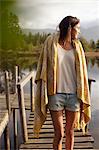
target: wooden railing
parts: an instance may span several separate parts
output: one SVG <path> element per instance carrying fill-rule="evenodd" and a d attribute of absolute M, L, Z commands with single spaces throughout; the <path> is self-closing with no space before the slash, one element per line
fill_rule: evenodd
<path fill-rule="evenodd" d="M 17 119 L 14 114 L 15 114 L 15 109 L 12 109 L 11 106 L 12 101 L 11 103 L 11 101 L 9 84 L 9 80 L 10 80 L 8 71 L 6 71 L 1 75 L 5 77 L 5 81 L 4 84 L 5 88 L 4 89 L 5 95 L 5 99 L 6 103 L 5 101 L 6 106 L 4 105 L 5 106 L 4 109 L 0 109 L 0 110 L 3 115 L 4 116 L 0 116 L 1 117 L 0 124 L 0 138 L 1 136 L 4 132 L 4 138 L 5 148 L 6 150 L 10 150 L 11 146 L 10 133 L 9 126 L 9 122 L 11 118 L 12 112 L 13 114 L 13 120 L 14 118 L 13 123 L 14 129 L 13 127 L 14 131 L 13 129 L 14 132 L 13 134 L 14 136 L 14 148 L 17 149 L 18 149 L 17 137 L 16 130 L 17 130 L 16 126 L 17 122 L 14 120 Z M 16 73 L 17 67 L 16 65 L 15 72 L 15 80 L 17 80 L 16 78 L 17 74 Z M 16 90 L 15 93 L 14 92 L 13 96 L 16 96 Z M 3 107 L 3 102 L 2 105 Z M 2 98 L 1 99 L 2 101 Z"/>
<path fill-rule="evenodd" d="M 34 74 L 33 73 L 35 72 L 31 71 L 26 77 L 19 82 L 17 84 L 18 99 L 20 112 L 20 115 L 22 128 L 23 139 L 25 143 L 28 139 L 27 127 L 26 118 L 25 106 L 24 95 L 24 90 L 23 89 L 26 84 L 30 81 L 30 101 L 31 111 L 33 111 L 34 104 L 33 106 L 34 102 L 34 85 L 33 87 L 34 81 L 33 76 Z"/>

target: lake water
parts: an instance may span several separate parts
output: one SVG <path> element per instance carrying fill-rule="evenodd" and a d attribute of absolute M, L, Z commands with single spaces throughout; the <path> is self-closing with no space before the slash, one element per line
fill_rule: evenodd
<path fill-rule="evenodd" d="M 91 133 L 94 138 L 95 142 L 94 143 L 94 147 L 98 149 L 99 147 L 99 68 L 96 63 L 93 67 L 91 67 L 90 63 L 88 69 L 88 74 L 89 78 L 95 79 L 96 81 L 97 82 L 93 82 L 91 88 L 91 103 L 92 117 L 89 128 Z"/>

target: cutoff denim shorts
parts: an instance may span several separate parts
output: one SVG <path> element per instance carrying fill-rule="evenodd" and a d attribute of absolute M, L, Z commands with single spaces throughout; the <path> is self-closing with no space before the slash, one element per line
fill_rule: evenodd
<path fill-rule="evenodd" d="M 80 110 L 80 102 L 77 97 L 77 94 L 75 93 L 57 93 L 53 95 L 48 95 L 48 106 L 49 110 L 57 111 L 67 109 L 65 110 L 74 111 L 75 112 Z"/>

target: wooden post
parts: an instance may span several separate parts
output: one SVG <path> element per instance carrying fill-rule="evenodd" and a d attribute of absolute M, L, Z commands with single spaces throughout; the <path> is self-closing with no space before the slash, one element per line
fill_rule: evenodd
<path fill-rule="evenodd" d="M 25 110 L 24 97 L 23 88 L 21 88 L 20 84 L 17 85 L 18 91 L 18 97 L 20 112 L 20 116 L 22 128 L 23 139 L 25 143 L 28 139 L 28 135 L 27 128 L 26 117 Z"/>
<path fill-rule="evenodd" d="M 19 66 L 15 66 L 15 91 L 17 94 L 17 84 L 19 81 Z"/>
<path fill-rule="evenodd" d="M 16 109 L 13 109 L 13 120 L 14 134 L 14 149 L 18 150 L 16 149 L 18 149 L 18 136 L 17 129 L 18 131 L 17 122 L 17 114 Z M 15 92 L 17 95 L 17 84 L 19 80 L 19 66 L 15 66 Z"/>
<path fill-rule="evenodd" d="M 6 150 L 10 150 L 10 142 L 9 133 L 9 129 L 8 125 L 7 125 L 4 131 L 4 136 L 5 144 L 5 148 Z"/>
<path fill-rule="evenodd" d="M 0 150 L 1 150 L 2 146 L 1 145 L 1 136 L 0 138 Z"/>
<path fill-rule="evenodd" d="M 91 86 L 92 82 L 97 82 L 93 79 L 88 79 L 89 87 L 90 93 L 91 95 Z"/>
<path fill-rule="evenodd" d="M 6 101 L 6 106 L 8 110 L 9 115 L 11 111 L 10 102 L 10 98 L 9 85 L 9 80 L 8 73 L 9 72 L 5 71 L 5 87 Z"/>
<path fill-rule="evenodd" d="M 31 104 L 30 102 L 31 106 L 31 110 L 33 113 L 34 109 L 34 84 L 33 77 L 31 77 L 30 82 L 30 96 Z"/>
<path fill-rule="evenodd" d="M 89 79 L 88 77 L 88 81 L 90 94 L 91 96 L 91 86 L 92 82 L 97 82 L 93 79 Z M 85 126 L 85 130 L 87 133 L 88 129 L 88 125 Z"/>
<path fill-rule="evenodd" d="M 5 75 L 5 87 L 6 101 L 6 106 L 8 110 L 9 116 L 10 119 L 11 108 L 10 105 L 10 98 L 9 94 L 10 96 L 9 87 L 9 80 L 8 73 L 6 70 Z M 9 130 L 8 123 L 7 125 L 4 132 L 5 144 L 6 150 L 10 150 L 10 139 Z"/>
<path fill-rule="evenodd" d="M 18 126 L 17 121 L 17 110 L 15 108 L 13 111 L 13 119 L 14 133 L 14 149 L 17 150 L 18 150 L 18 137 L 17 128 L 18 130 L 17 124 Z"/>

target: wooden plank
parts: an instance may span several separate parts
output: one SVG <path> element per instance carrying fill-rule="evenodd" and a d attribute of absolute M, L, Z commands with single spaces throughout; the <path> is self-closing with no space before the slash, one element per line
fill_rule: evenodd
<path fill-rule="evenodd" d="M 48 137 L 45 139 L 29 139 L 27 143 L 30 144 L 34 143 L 36 144 L 40 143 L 38 144 L 47 143 L 53 143 L 53 139 Z M 75 143 L 84 143 L 82 142 L 86 143 L 89 142 L 93 143 L 94 141 L 92 137 L 82 137 L 78 138 L 80 137 L 75 137 L 74 139 Z M 65 136 L 63 139 L 63 143 L 65 143 Z"/>
<path fill-rule="evenodd" d="M 48 125 L 52 124 L 52 121 L 47 121 L 43 124 Z M 29 120 L 28 124 L 34 124 L 34 122 L 30 121 Z"/>
<path fill-rule="evenodd" d="M 0 110 L 7 109 L 6 104 L 6 98 L 4 94 L 0 94 Z M 16 94 L 10 94 L 10 101 L 9 99 L 10 103 L 11 106 L 9 107 L 13 107 L 12 106 L 13 101 L 16 99 Z"/>
<path fill-rule="evenodd" d="M 27 84 L 26 83 L 30 81 L 30 80 L 34 75 L 34 71 L 31 71 L 28 75 L 19 82 L 18 81 L 18 85 L 22 85 L 20 86 L 23 87 Z"/>
<path fill-rule="evenodd" d="M 10 98 L 10 102 L 11 108 L 15 109 L 19 109 L 19 106 L 17 97 L 16 93 L 14 96 L 14 94 L 12 95 L 11 93 Z M 0 95 L 0 110 L 6 109 L 6 102 L 5 95 Z M 25 93 L 24 99 L 25 97 L 25 108 L 26 110 L 30 110 L 31 109 L 30 104 L 30 96 L 26 94 Z"/>
<path fill-rule="evenodd" d="M 44 129 L 43 127 L 40 131 L 40 134 L 43 134 L 48 133 L 46 134 L 54 133 L 54 129 L 52 128 L 49 129 L 49 128 Z M 83 135 L 83 133 L 79 131 L 77 133 L 75 130 L 75 136 L 78 136 L 76 135 L 81 136 L 87 136 L 87 134 L 90 135 L 88 132 L 86 135 Z M 32 134 L 33 132 L 33 128 L 31 129 L 28 128 L 28 134 Z M 65 133 L 65 128 L 64 131 Z"/>
<path fill-rule="evenodd" d="M 91 57 L 89 58 L 94 57 L 99 58 L 99 52 L 95 52 L 91 51 L 92 52 L 85 52 L 86 57 Z"/>
<path fill-rule="evenodd" d="M 9 119 L 8 115 L 8 111 L 7 110 L 3 110 L 1 111 L 0 109 L 0 138 L 2 134 L 3 133 L 5 128 L 7 124 Z"/>
<path fill-rule="evenodd" d="M 53 129 L 53 125 L 51 124 L 47 125 L 49 124 L 45 124 L 43 125 L 41 130 L 44 129 Z M 29 129 L 33 129 L 33 125 L 34 125 L 32 121 L 31 124 L 29 122 L 27 128 Z M 83 133 L 79 131 L 80 130 L 74 129 L 76 133 L 78 131 L 80 133 Z M 65 129 L 65 125 L 64 123 L 64 127 Z M 87 134 L 88 134 L 88 133 L 87 132 Z M 82 134 L 82 135 L 83 135 L 84 134 Z"/>
<path fill-rule="evenodd" d="M 49 138 L 53 138 L 54 137 L 54 133 L 49 133 L 51 134 L 45 133 L 43 133 L 39 135 L 39 139 L 43 139 L 42 138 L 44 139 Z M 33 132 L 29 133 L 29 134 L 28 138 L 31 139 L 33 138 Z M 78 133 L 73 136 L 81 138 L 82 137 L 80 136 L 85 137 L 83 136 L 79 133 L 78 135 Z M 86 137 L 91 137 L 90 133 L 85 136 Z M 92 142 L 94 142 L 94 139 L 92 137 Z M 64 135 L 64 137 L 65 137 L 65 136 Z"/>
<path fill-rule="evenodd" d="M 33 144 L 24 143 L 26 144 L 22 144 L 20 148 L 21 149 L 36 149 L 34 150 L 39 149 L 40 150 L 40 149 L 44 150 L 44 149 L 48 150 L 49 148 L 49 150 L 52 149 L 53 149 L 53 145 L 51 144 L 41 143 L 43 144 L 39 144 L 31 143 Z M 74 149 L 85 149 L 83 150 L 88 149 L 90 148 L 91 150 L 93 147 L 91 143 L 90 142 L 88 143 L 75 143 L 74 145 Z M 63 148 L 65 149 L 65 144 L 63 144 Z"/>
<path fill-rule="evenodd" d="M 37 150 L 54 150 L 52 149 L 48 149 L 50 148 L 44 149 L 40 149 L 36 148 L 38 149 L 32 148 L 30 149 Z M 92 149 L 88 148 L 87 149 L 85 148 L 83 149 L 82 147 L 82 150 L 96 150 L 98 149 L 96 149 L 90 148 Z M 20 148 L 20 150 L 24 150 L 29 148 Z M 74 150 L 81 150 L 81 149 L 75 148 L 77 149 L 74 148 Z M 64 148 L 62 148 L 62 150 L 67 150 Z"/>
<path fill-rule="evenodd" d="M 33 128 L 34 114 L 32 113 L 31 112 L 27 126 L 28 132 L 28 139 L 27 143 L 22 144 L 20 147 L 21 150 L 24 149 L 30 149 L 41 150 L 39 149 L 43 150 L 46 149 L 44 150 L 49 150 L 53 149 L 52 144 L 53 146 L 52 142 L 53 144 L 54 131 L 51 119 L 50 113 L 48 111 L 48 116 L 44 124 L 41 129 L 39 139 L 35 138 L 33 138 Z M 81 149 L 79 150 L 84 149 L 82 150 L 89 149 L 93 149 L 93 145 L 91 144 L 95 141 L 94 140 L 90 133 L 88 131 L 87 135 L 83 135 L 81 131 L 79 131 L 75 130 L 74 135 L 74 149 Z M 64 130 L 63 147 L 62 149 L 65 149 L 65 130 Z M 65 126 L 65 115 L 64 117 L 64 128 Z"/>

